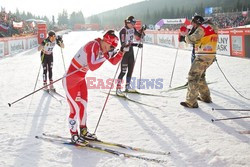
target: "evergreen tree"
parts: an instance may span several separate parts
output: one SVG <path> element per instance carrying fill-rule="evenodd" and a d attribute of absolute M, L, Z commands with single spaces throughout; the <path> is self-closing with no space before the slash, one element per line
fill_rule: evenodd
<path fill-rule="evenodd" d="M 69 22 L 70 26 L 73 27 L 74 27 L 75 24 L 85 24 L 85 20 L 82 12 L 80 11 L 78 12 L 74 12 L 70 15 Z"/>
<path fill-rule="evenodd" d="M 52 19 L 52 24 L 55 25 L 55 18 L 53 14 Z"/>
<path fill-rule="evenodd" d="M 63 12 L 58 14 L 58 25 L 68 25 L 69 22 L 68 15 L 67 11 L 64 9 Z"/>

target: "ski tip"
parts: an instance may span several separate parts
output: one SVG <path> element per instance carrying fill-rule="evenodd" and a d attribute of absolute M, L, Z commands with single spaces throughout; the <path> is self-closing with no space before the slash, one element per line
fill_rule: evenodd
<path fill-rule="evenodd" d="M 40 137 L 36 136 L 34 137 L 38 139 Z"/>
<path fill-rule="evenodd" d="M 9 107 L 11 107 L 11 103 L 8 103 Z"/>
<path fill-rule="evenodd" d="M 214 122 L 216 120 L 212 119 L 211 118 L 211 122 Z"/>
<path fill-rule="evenodd" d="M 212 108 L 212 112 L 213 111 L 216 109 Z"/>

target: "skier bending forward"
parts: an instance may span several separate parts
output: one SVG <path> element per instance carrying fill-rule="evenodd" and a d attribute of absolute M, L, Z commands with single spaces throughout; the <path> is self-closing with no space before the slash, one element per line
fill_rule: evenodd
<path fill-rule="evenodd" d="M 67 75 L 73 72 L 73 74 L 63 79 L 63 86 L 65 90 L 67 98 L 70 108 L 70 112 L 68 121 L 71 135 L 72 142 L 79 142 L 86 143 L 86 139 L 95 140 L 96 136 L 88 132 L 86 123 L 87 119 L 87 104 L 88 100 L 87 95 L 87 87 L 85 77 L 88 70 L 93 71 L 97 69 L 107 60 L 114 65 L 118 63 L 121 59 L 123 55 L 123 49 L 122 47 L 118 53 L 113 50 L 117 47 L 119 39 L 115 34 L 113 30 L 109 30 L 104 34 L 103 39 L 99 38 L 89 42 L 85 45 L 81 47 L 72 60 L 66 75 Z M 79 124 L 79 128 L 80 132 L 78 134 L 78 122 Z"/>

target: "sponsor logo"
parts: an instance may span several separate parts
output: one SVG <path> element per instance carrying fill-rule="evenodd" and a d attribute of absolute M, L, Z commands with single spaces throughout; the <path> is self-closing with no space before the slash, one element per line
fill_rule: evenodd
<path fill-rule="evenodd" d="M 41 39 L 44 39 L 45 37 L 44 33 L 41 33 L 40 36 Z"/>
<path fill-rule="evenodd" d="M 204 47 L 203 51 L 212 51 L 212 49 L 213 51 L 212 46 L 207 46 L 205 47 Z"/>
<path fill-rule="evenodd" d="M 75 120 L 71 120 L 69 121 L 70 125 L 75 125 L 76 123 L 76 121 Z"/>

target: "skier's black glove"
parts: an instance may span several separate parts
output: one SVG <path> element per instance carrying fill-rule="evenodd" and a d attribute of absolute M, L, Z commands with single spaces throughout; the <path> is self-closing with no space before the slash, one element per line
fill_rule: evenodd
<path fill-rule="evenodd" d="M 143 48 L 143 44 L 141 43 L 140 42 L 137 46 L 139 47 L 137 48 Z"/>
<path fill-rule="evenodd" d="M 125 51 L 124 50 L 124 46 L 121 46 L 120 49 L 121 52 Z"/>
<path fill-rule="evenodd" d="M 141 43 L 132 43 L 131 46 L 134 46 L 139 48 L 143 48 L 143 44 Z"/>
<path fill-rule="evenodd" d="M 145 31 L 147 29 L 147 25 L 143 25 L 141 29 L 143 31 Z"/>
<path fill-rule="evenodd" d="M 194 27 L 190 30 L 189 31 L 188 35 L 192 35 L 195 31 L 197 28 Z"/>
<path fill-rule="evenodd" d="M 58 35 L 56 39 L 56 41 L 58 45 L 62 43 L 63 43 L 62 36 Z"/>
<path fill-rule="evenodd" d="M 129 48 L 127 47 L 134 46 L 133 43 L 128 42 L 126 43 L 122 43 L 120 49 L 121 52 L 124 52 L 124 48 Z M 125 49 L 127 50 L 129 49 Z"/>
<path fill-rule="evenodd" d="M 185 40 L 185 36 L 180 36 L 179 38 L 179 42 L 187 42 Z"/>

